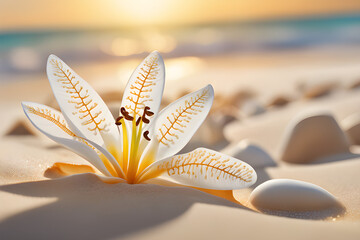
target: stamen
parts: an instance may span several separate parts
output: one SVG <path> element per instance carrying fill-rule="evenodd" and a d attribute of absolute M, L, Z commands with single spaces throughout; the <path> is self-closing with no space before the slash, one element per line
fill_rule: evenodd
<path fill-rule="evenodd" d="M 142 121 L 147 124 L 151 121 L 145 117 L 148 116 L 149 116 L 149 117 L 153 115 L 155 115 L 153 114 L 155 113 L 150 111 L 150 107 L 146 106 L 144 109 L 144 111 L 142 117 Z"/>
<path fill-rule="evenodd" d="M 139 117 L 136 122 L 136 126 L 138 126 L 140 122 L 141 118 L 142 117 Z"/>
<path fill-rule="evenodd" d="M 128 165 L 128 156 L 129 146 L 127 133 L 127 129 L 125 123 L 124 118 L 122 118 L 120 119 L 122 127 L 123 143 L 123 167 L 122 165 L 123 170 L 126 174 L 127 171 Z"/>
<path fill-rule="evenodd" d="M 134 117 L 130 116 L 129 114 L 123 106 L 120 110 L 122 115 L 123 115 L 126 120 L 133 121 Z"/>
<path fill-rule="evenodd" d="M 121 119 L 123 119 L 123 116 L 120 116 L 116 119 L 115 124 L 117 125 L 121 125 L 122 123 L 121 124 Z"/>
<path fill-rule="evenodd" d="M 146 106 L 144 110 L 144 113 L 148 116 L 153 116 L 154 114 L 154 112 L 150 111 L 150 107 Z"/>
<path fill-rule="evenodd" d="M 151 140 L 148 135 L 149 133 L 148 129 L 147 131 L 144 132 L 143 135 L 146 140 L 151 141 Z"/>
<path fill-rule="evenodd" d="M 146 118 L 145 114 L 143 114 L 142 119 L 143 122 L 147 124 L 151 121 L 150 120 Z"/>

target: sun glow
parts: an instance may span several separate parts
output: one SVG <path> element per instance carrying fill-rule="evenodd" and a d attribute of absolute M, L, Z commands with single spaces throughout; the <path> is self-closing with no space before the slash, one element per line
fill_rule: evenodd
<path fill-rule="evenodd" d="M 115 56 L 129 56 L 138 54 L 146 52 L 151 52 L 152 49 L 156 49 L 162 53 L 166 53 L 170 52 L 176 48 L 177 42 L 173 37 L 154 32 L 145 32 L 139 39 L 126 37 L 118 37 L 113 39 L 109 41 L 104 42 L 100 45 L 100 49 L 105 53 Z"/>
<path fill-rule="evenodd" d="M 157 24 L 163 22 L 165 18 L 164 17 L 168 15 L 173 10 L 173 6 L 172 1 L 162 0 L 151 0 L 153 1 L 145 0 L 134 0 L 130 1 L 119 1 L 118 6 L 121 10 L 122 13 L 126 19 L 130 22 L 134 24 L 145 24 L 143 25 Z"/>
<path fill-rule="evenodd" d="M 57 1 L 35 0 L 22 2 L 11 0 L 2 0 L 0 10 L 0 30 L 7 29 L 22 29 L 26 28 L 31 29 L 43 28 L 47 29 L 68 28 L 72 29 L 82 27 L 90 28 L 113 27 L 121 26 L 130 28 L 135 27 L 156 27 L 159 25 L 166 26 L 221 22 L 271 18 L 278 18 L 319 14 L 343 13 L 349 11 L 353 12 L 360 9 L 360 4 L 359 0 L 349 0 L 345 1 L 329 0 L 308 1 L 298 0 L 289 1 L 281 0 L 274 0 L 270 1 L 262 0 L 245 1 L 235 0 L 229 0 L 220 2 L 216 0 L 183 1 L 179 0 L 108 0 L 100 1 L 96 0 L 78 1 L 67 0 Z"/>

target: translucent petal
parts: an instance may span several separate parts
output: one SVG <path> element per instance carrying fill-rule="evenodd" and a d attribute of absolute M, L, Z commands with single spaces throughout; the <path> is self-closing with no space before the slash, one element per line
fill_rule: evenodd
<path fill-rule="evenodd" d="M 155 139 L 154 141 L 150 141 L 147 145 L 140 146 L 140 148 L 142 152 L 141 161 L 138 170 L 138 174 L 142 174 L 140 173 L 149 166 L 154 162 L 155 162 L 158 148 L 159 143 Z"/>
<path fill-rule="evenodd" d="M 104 144 L 108 147 L 115 145 L 119 140 L 119 131 L 114 123 L 114 119 L 111 113 L 103 101 L 93 88 L 70 68 L 60 59 L 54 55 L 50 55 L 48 59 L 47 68 L 47 72 L 48 78 L 56 99 L 64 116 L 73 132 L 80 136 L 90 140 L 100 145 Z"/>
<path fill-rule="evenodd" d="M 214 96 L 213 86 L 209 85 L 195 92 L 189 94 L 179 99 L 161 111 L 156 120 L 155 132 L 159 143 L 159 147 L 157 159 L 164 159 L 177 153 L 186 145 L 205 119 L 211 108 Z"/>
<path fill-rule="evenodd" d="M 129 112 L 130 116 L 134 116 L 137 118 L 143 115 L 144 110 L 145 106 L 150 107 L 150 111 L 155 115 L 146 117 L 149 119 L 153 118 L 157 113 L 159 109 L 163 92 L 164 87 L 165 75 L 165 69 L 163 60 L 160 54 L 156 50 L 146 57 L 143 61 L 135 70 L 131 76 L 127 84 L 125 89 L 121 107 L 125 107 L 125 109 Z"/>
<path fill-rule="evenodd" d="M 98 150 L 98 155 L 99 153 L 100 157 L 105 164 L 105 165 L 109 170 L 109 168 L 116 172 L 116 173 L 111 174 L 114 176 L 117 176 L 116 175 L 121 178 L 125 178 L 125 175 L 121 167 L 120 168 L 121 161 L 120 163 L 115 159 L 114 155 L 117 154 L 116 149 L 112 148 L 109 149 L 113 151 L 114 152 L 115 150 L 115 153 L 112 154 L 108 151 L 99 145 L 94 142 L 93 142 L 90 140 L 86 139 L 86 141 L 90 144 L 95 147 L 96 150 Z"/>
<path fill-rule="evenodd" d="M 91 166 L 87 165 L 71 164 L 69 163 L 55 162 L 52 167 L 48 168 L 46 171 L 46 176 L 51 178 L 61 176 L 67 176 L 76 174 L 87 173 L 95 173 L 96 171 Z"/>
<path fill-rule="evenodd" d="M 23 102 L 22 106 L 26 115 L 35 127 L 51 139 L 63 145 L 76 153 L 81 156 L 88 161 L 106 176 L 111 176 L 110 172 L 106 168 L 97 153 L 95 148 L 85 140 L 79 137 L 73 132 L 69 128 L 62 114 L 56 110 L 46 106 L 39 104 L 28 102 Z"/>
<path fill-rule="evenodd" d="M 181 155 L 179 155 L 155 162 L 145 170 L 138 180 L 140 182 L 159 176 L 162 176 L 181 184 L 201 188 L 223 190 L 239 189 L 250 186 L 256 182 L 257 177 L 256 173 L 252 167 L 246 163 L 221 153 L 211 150 L 203 148 L 199 148 L 189 153 Z"/>

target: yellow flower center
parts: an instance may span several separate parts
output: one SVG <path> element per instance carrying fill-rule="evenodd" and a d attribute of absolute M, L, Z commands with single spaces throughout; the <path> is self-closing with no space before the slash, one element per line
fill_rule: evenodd
<path fill-rule="evenodd" d="M 111 154 L 116 158 L 123 171 L 126 176 L 121 176 L 126 179 L 128 183 L 134 184 L 138 182 L 137 176 L 148 166 L 154 161 L 156 154 L 154 154 L 154 151 L 150 151 L 144 158 L 143 163 L 139 165 L 140 159 L 145 148 L 140 144 L 143 136 L 143 138 L 148 141 L 152 140 L 148 137 L 149 131 L 145 131 L 143 134 L 143 123 L 147 124 L 151 121 L 146 117 L 154 115 L 154 113 L 150 111 L 150 108 L 146 106 L 144 109 L 144 114 L 136 119 L 136 115 L 131 117 L 123 106 L 120 111 L 122 115 L 117 118 L 115 124 L 119 126 L 121 125 L 122 141 L 122 155 L 117 152 L 117 149 L 108 149 Z M 112 175 L 120 177 L 107 159 L 104 156 L 102 159 L 106 167 Z M 131 135 L 129 135 L 127 126 L 125 120 L 131 121 Z"/>

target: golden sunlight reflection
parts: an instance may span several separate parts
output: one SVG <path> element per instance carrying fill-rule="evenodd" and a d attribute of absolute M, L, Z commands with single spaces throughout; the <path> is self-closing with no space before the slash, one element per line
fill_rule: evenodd
<path fill-rule="evenodd" d="M 172 51 L 173 50 L 174 50 L 177 45 L 176 40 L 172 37 L 168 35 L 167 35 L 155 33 L 152 34 L 144 35 L 143 38 L 146 39 L 145 46 L 146 50 L 149 52 L 153 50 L 153 49 L 157 49 L 159 51 L 163 53 L 167 53 Z"/>
<path fill-rule="evenodd" d="M 122 38 L 117 38 L 113 40 L 111 46 L 111 53 L 116 56 L 128 56 L 141 53 L 143 50 L 140 45 L 139 41 L 134 40 L 130 39 Z"/>
<path fill-rule="evenodd" d="M 175 49 L 176 45 L 177 45 L 176 40 L 172 37 L 167 35 L 156 33 L 152 33 L 145 35 L 145 34 L 141 37 L 136 39 L 134 38 L 117 37 L 109 41 L 101 42 L 100 48 L 104 53 L 115 56 L 129 56 L 138 54 L 146 52 L 150 52 L 154 49 L 157 49 L 159 52 L 166 53 L 170 52 Z"/>
<path fill-rule="evenodd" d="M 179 58 L 171 59 L 165 62 L 166 68 L 166 77 L 167 81 L 173 81 L 182 79 L 191 75 L 199 71 L 205 67 L 205 65 L 204 61 L 197 57 L 183 57 Z"/>
<path fill-rule="evenodd" d="M 197 57 L 180 57 L 182 58 L 167 59 L 165 60 L 166 72 L 166 81 L 177 81 L 184 78 L 192 75 L 202 70 L 205 66 L 204 61 Z M 120 79 L 122 86 L 125 86 L 134 68 L 139 64 L 139 60 L 127 60 L 129 61 L 122 62 L 118 70 L 117 75 L 117 79 Z"/>

